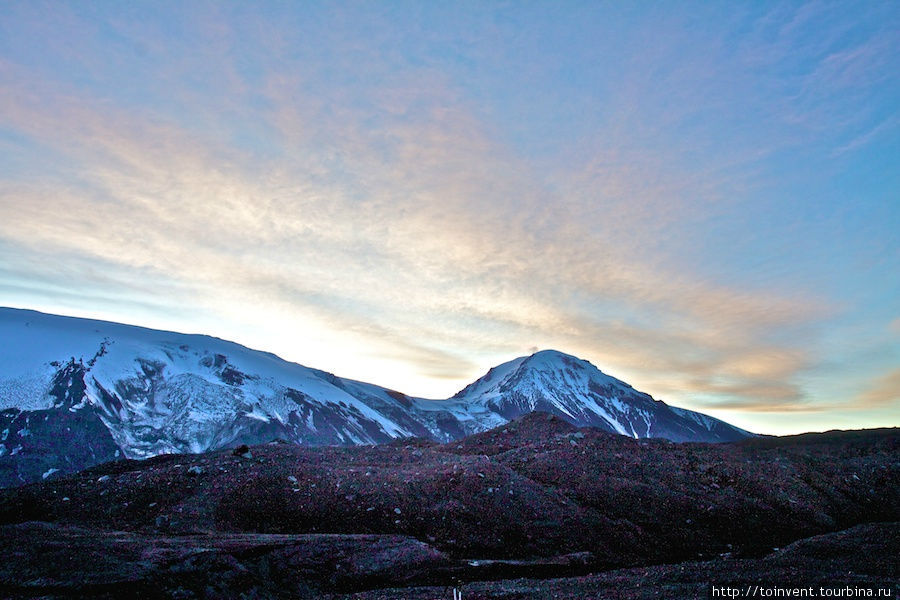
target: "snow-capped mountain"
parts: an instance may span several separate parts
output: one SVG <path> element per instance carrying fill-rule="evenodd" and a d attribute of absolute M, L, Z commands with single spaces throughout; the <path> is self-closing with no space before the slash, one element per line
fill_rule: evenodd
<path fill-rule="evenodd" d="M 670 406 L 636 390 L 628 384 L 603 373 L 589 362 L 554 350 L 544 350 L 527 357 L 518 358 L 493 368 L 484 376 L 457 393 L 450 401 L 459 401 L 472 414 L 482 413 L 497 415 L 504 420 L 510 420 L 532 411 L 551 412 L 578 426 L 590 426 L 637 438 L 661 437 L 676 441 L 733 441 L 749 436 L 748 432 L 704 414 Z"/>
<path fill-rule="evenodd" d="M 8 486 L 70 472 L 120 457 L 143 458 L 165 453 L 200 452 L 244 443 L 253 444 L 280 438 L 294 443 L 314 445 L 374 444 L 401 437 L 418 436 L 447 441 L 494 427 L 531 410 L 553 412 L 578 425 L 590 425 L 636 437 L 667 437 L 674 440 L 723 441 L 747 437 L 748 433 L 705 415 L 668 406 L 603 373 L 588 362 L 551 350 L 501 364 L 448 400 L 425 400 L 282 360 L 277 356 L 208 336 L 180 334 L 106 322 L 49 315 L 20 309 L 0 309 L 0 486 Z"/>

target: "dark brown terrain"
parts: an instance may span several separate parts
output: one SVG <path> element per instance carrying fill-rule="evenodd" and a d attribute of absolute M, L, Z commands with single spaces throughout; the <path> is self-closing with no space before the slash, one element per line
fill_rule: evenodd
<path fill-rule="evenodd" d="M 637 440 L 592 429 L 578 429 L 550 415 L 534 413 L 505 426 L 445 445 L 414 439 L 379 446 L 309 448 L 279 443 L 250 447 L 246 453 L 227 451 L 108 463 L 64 478 L 0 491 L 0 594 L 6 597 L 118 597 L 217 598 L 254 597 L 451 598 L 451 587 L 461 588 L 465 598 L 705 598 L 709 582 L 798 582 L 897 583 L 900 529 L 900 432 L 888 429 L 755 439 L 729 444 L 676 443 L 655 439 Z"/>

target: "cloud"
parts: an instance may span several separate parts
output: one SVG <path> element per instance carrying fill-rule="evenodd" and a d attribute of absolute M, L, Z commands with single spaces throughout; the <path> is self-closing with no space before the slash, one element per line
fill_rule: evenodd
<path fill-rule="evenodd" d="M 177 86 L 170 105 L 124 102 L 6 61 L 0 64 L 0 118 L 3 126 L 66 160 L 48 160 L 46 178 L 0 181 L 0 238 L 31 258 L 56 256 L 41 273 L 46 280 L 63 273 L 73 295 L 97 285 L 141 302 L 177 288 L 177 302 L 243 321 L 278 319 L 315 332 L 315 342 L 409 364 L 423 377 L 465 380 L 499 356 L 548 345 L 580 353 L 618 373 L 653 383 L 664 393 L 705 394 L 742 407 L 791 410 L 805 395 L 792 380 L 815 360 L 807 346 L 817 325 L 835 311 L 830 302 L 800 293 L 720 282 L 667 252 L 689 240 L 697 224 L 735 209 L 734 191 L 750 183 L 753 161 L 771 149 L 752 137 L 737 139 L 734 149 L 691 168 L 689 160 L 717 148 L 706 127 L 694 138 L 681 136 L 698 113 L 691 102 L 711 98 L 700 107 L 716 112 L 731 98 L 712 95 L 724 65 L 695 51 L 659 83 L 658 73 L 636 68 L 626 87 L 608 100 L 609 121 L 573 143 L 577 160 L 567 156 L 544 163 L 519 151 L 485 119 L 485 111 L 450 73 L 427 63 L 411 65 L 388 35 L 371 54 L 362 40 L 343 48 L 328 74 L 289 52 L 295 40 L 278 27 L 245 60 L 261 66 L 237 64 L 243 47 L 239 33 L 213 19 L 206 34 L 217 41 L 198 57 L 173 60 L 152 73 L 154 80 L 175 82 L 186 69 L 198 85 Z M 120 25 L 150 53 L 169 53 L 156 32 L 128 22 Z M 658 63 L 667 46 L 634 57 L 633 68 Z M 361 71 L 377 74 L 359 84 L 329 85 L 330 76 L 348 78 Z M 195 127 L 179 115 L 196 113 L 195 102 L 206 107 Z M 675 30 L 671 43 L 690 44 L 689 34 Z M 101 285 L 91 273 L 116 273 Z M 196 69 L 198 61 L 212 64 L 209 74 Z M 310 349 L 296 359 L 319 357 Z"/>
<path fill-rule="evenodd" d="M 896 115 L 883 120 L 864 132 L 856 136 L 845 144 L 837 148 L 832 152 L 835 157 L 853 151 L 870 143 L 884 133 L 890 131 L 900 125 L 900 118 Z"/>
<path fill-rule="evenodd" d="M 862 392 L 854 399 L 853 404 L 855 408 L 867 409 L 872 408 L 881 408 L 900 403 L 900 368 L 895 368 L 879 376 Z"/>
<path fill-rule="evenodd" d="M 900 317 L 899 317 L 890 322 L 888 326 L 889 331 L 895 334 L 900 334 Z"/>

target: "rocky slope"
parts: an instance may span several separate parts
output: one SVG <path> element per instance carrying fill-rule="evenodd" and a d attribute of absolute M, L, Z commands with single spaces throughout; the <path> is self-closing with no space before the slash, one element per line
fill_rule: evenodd
<path fill-rule="evenodd" d="M 645 596 L 672 597 L 703 597 L 711 574 L 753 578 L 768 573 L 790 575 L 792 582 L 830 574 L 857 583 L 898 576 L 893 550 L 900 518 L 900 434 L 896 429 L 844 432 L 716 444 L 639 440 L 590 428 L 576 428 L 554 415 L 534 413 L 489 431 L 445 444 L 424 440 L 400 440 L 380 446 L 310 448 L 276 443 L 210 453 L 115 461 L 64 477 L 0 491 L 0 591 L 11 597 L 113 597 L 124 592 L 162 597 L 321 597 L 325 594 L 359 594 L 359 598 L 414 598 L 451 597 L 446 586 L 463 585 L 467 598 L 545 598 L 549 588 L 570 599 L 613 589 L 617 582 L 629 587 L 643 582 Z M 522 576 L 562 578 L 551 582 L 486 582 Z M 848 533 L 797 545 L 798 540 L 849 529 Z"/>

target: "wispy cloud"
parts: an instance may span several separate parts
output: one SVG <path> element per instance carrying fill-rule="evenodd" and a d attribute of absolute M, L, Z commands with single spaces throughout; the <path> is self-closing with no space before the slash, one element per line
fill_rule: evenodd
<path fill-rule="evenodd" d="M 772 234 L 746 217 L 757 191 L 772 185 L 761 162 L 819 134 L 832 115 L 847 113 L 829 93 L 840 85 L 873 87 L 886 52 L 883 41 L 832 49 L 837 33 L 817 41 L 797 36 L 823 16 L 816 4 L 760 17 L 748 9 L 729 16 L 723 29 L 707 31 L 684 15 L 642 22 L 627 36 L 611 81 L 596 81 L 600 102 L 564 124 L 560 115 L 546 115 L 545 130 L 578 131 L 576 138 L 547 140 L 558 152 L 540 155 L 499 126 L 491 102 L 472 89 L 470 75 L 488 78 L 464 57 L 451 64 L 437 28 L 405 37 L 392 28 L 392 16 L 379 11 L 360 22 L 350 10 L 308 11 L 289 27 L 261 11 L 235 18 L 233 6 L 178 9 L 182 35 L 172 35 L 155 20 L 118 12 L 101 21 L 122 47 L 108 60 L 92 21 L 63 10 L 44 26 L 76 33 L 50 41 L 52 57 L 79 45 L 76 61 L 86 81 L 59 76 L 50 67 L 21 64 L 0 54 L 0 127 L 48 153 L 39 178 L 22 173 L 0 180 L 0 241 L 16 251 L 15 266 L 0 272 L 0 287 L 33 286 L 33 296 L 69 295 L 72 304 L 117 290 L 124 302 L 192 304 L 212 323 L 242 323 L 253 343 L 315 366 L 337 370 L 349 360 L 395 366 L 375 373 L 375 380 L 411 393 L 449 393 L 499 359 L 549 345 L 580 354 L 653 394 L 721 407 L 763 411 L 815 410 L 799 376 L 816 364 L 819 331 L 841 310 L 836 300 L 788 278 L 770 286 L 748 276 L 721 277 L 704 264 L 730 248 L 703 246 L 720 222 L 747 224 L 746 240 Z M 136 63 L 154 85 L 142 86 L 127 76 L 117 89 L 103 83 L 119 59 L 125 68 Z M 841 125 L 845 152 L 893 129 L 888 120 L 867 133 Z M 765 75 L 801 47 L 809 60 L 780 79 Z M 806 118 L 813 124 L 800 135 L 789 128 Z M 65 292 L 47 289 L 52 281 L 68 282 Z M 555 65 L 533 65 L 534 73 L 552 72 Z M 573 106 L 592 106 L 591 98 L 574 98 Z"/>
<path fill-rule="evenodd" d="M 746 363 L 722 358 L 726 338 L 756 345 L 766 327 L 780 326 L 823 312 L 802 301 L 734 290 L 666 272 L 630 257 L 618 243 L 630 234 L 605 224 L 626 217 L 626 204 L 578 222 L 579 205 L 557 209 L 560 200 L 488 134 L 471 112 L 434 84 L 428 92 L 388 89 L 379 93 L 392 103 L 383 128 L 364 128 L 367 112 L 342 109 L 332 118 L 296 110 L 286 90 L 270 96 L 273 117 L 296 146 L 321 141 L 329 131 L 337 134 L 323 154 L 289 156 L 272 165 L 261 165 L 234 148 L 220 149 L 171 123 L 110 108 L 100 111 L 92 99 L 44 89 L 39 81 L 6 98 L 3 111 L 9 122 L 42 142 L 80 156 L 78 184 L 67 189 L 35 183 L 4 186 L 4 237 L 25 246 L 55 248 L 154 272 L 197 287 L 196 293 L 260 296 L 281 310 L 301 306 L 332 326 L 353 333 L 420 364 L 422 373 L 466 377 L 478 368 L 439 348 L 446 344 L 494 347 L 486 338 L 506 339 L 509 352 L 532 343 L 573 343 L 595 354 L 601 345 L 587 341 L 604 329 L 603 344 L 620 350 L 602 352 L 611 365 L 634 369 L 648 362 L 659 364 L 671 353 L 664 343 L 649 343 L 664 328 L 694 331 L 678 345 L 697 348 L 702 368 L 747 377 L 791 374 L 784 361 Z M 624 167 L 599 175 L 595 185 L 625 185 L 629 194 L 659 203 L 665 192 L 644 186 L 641 174 Z M 624 305 L 627 318 L 644 309 L 658 313 L 660 321 L 649 330 L 613 326 L 590 305 Z M 51 107 L 37 98 L 66 98 Z M 389 123 L 392 114 L 408 115 L 403 122 Z M 587 306 L 572 299 L 589 298 Z"/>
<path fill-rule="evenodd" d="M 839 156 L 857 149 L 864 146 L 884 134 L 900 126 L 900 116 L 894 115 L 881 121 L 861 134 L 856 136 L 845 144 L 836 148 L 833 152 L 833 156 Z"/>
<path fill-rule="evenodd" d="M 882 408 L 887 406 L 900 405 L 900 368 L 896 368 L 879 376 L 861 393 L 854 400 L 854 407 L 861 409 L 870 408 Z"/>

